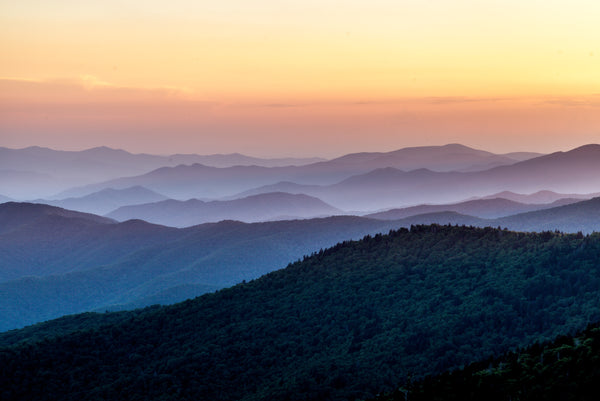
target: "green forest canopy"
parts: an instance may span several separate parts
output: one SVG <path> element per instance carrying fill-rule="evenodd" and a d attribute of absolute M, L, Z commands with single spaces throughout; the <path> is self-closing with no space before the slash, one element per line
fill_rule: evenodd
<path fill-rule="evenodd" d="M 168 307 L 156 307 L 117 315 L 85 315 L 79 325 L 64 318 L 54 331 L 52 323 L 30 328 L 25 336 L 13 331 L 0 336 L 0 343 L 7 346 L 0 351 L 0 394 L 3 399 L 140 399 L 291 400 L 318 399 L 343 400 L 371 397 L 383 391 L 390 391 L 407 380 L 466 366 L 471 362 L 584 328 L 589 322 L 600 321 L 600 235 L 563 234 L 550 232 L 537 234 L 517 233 L 499 229 L 441 226 L 418 226 L 339 244 L 256 280 Z M 7 336 L 12 336 L 13 345 L 7 345 Z"/>

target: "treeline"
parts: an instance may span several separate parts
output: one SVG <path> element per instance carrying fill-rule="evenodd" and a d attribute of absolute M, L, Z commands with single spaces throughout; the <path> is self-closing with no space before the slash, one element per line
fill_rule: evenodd
<path fill-rule="evenodd" d="M 527 234 L 489 228 L 434 226 L 412 227 L 348 242 L 323 250 L 259 279 L 175 305 L 119 314 L 115 320 L 104 314 L 66 317 L 56 329 L 52 322 L 29 328 L 27 335 L 11 332 L 13 343 L 0 334 L 0 399 L 125 400 L 300 400 L 315 399 L 334 400 L 365 399 L 413 381 L 515 349 L 581 330 L 591 322 L 600 321 L 600 236 L 554 233 Z"/>
<path fill-rule="evenodd" d="M 559 336 L 554 342 L 537 343 L 527 348 L 507 353 L 499 358 L 490 358 L 470 365 L 465 368 L 416 381 L 409 381 L 392 393 L 376 397 L 371 401 L 404 401 L 408 399 L 413 401 L 454 400 L 487 400 L 491 401 L 530 400 L 593 401 L 598 399 L 597 389 L 600 378 L 600 322 L 589 326 L 585 331 L 575 336 Z"/>

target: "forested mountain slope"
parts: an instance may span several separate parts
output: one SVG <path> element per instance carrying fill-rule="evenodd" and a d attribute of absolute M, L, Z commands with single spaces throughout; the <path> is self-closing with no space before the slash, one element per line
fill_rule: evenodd
<path fill-rule="evenodd" d="M 82 324 L 62 322 L 55 332 L 51 323 L 40 326 L 40 334 L 32 327 L 26 336 L 10 333 L 20 344 L 0 350 L 0 389 L 3 399 L 48 399 L 245 400 L 364 399 L 395 388 L 410 376 L 416 379 L 540 341 L 551 340 L 557 335 L 583 329 L 588 323 L 600 320 L 600 235 L 525 234 L 502 230 L 441 226 L 418 226 L 351 242 L 344 242 L 261 278 L 175 305 L 122 314 L 119 321 L 107 322 L 107 315 L 96 315 L 107 324 L 82 319 Z"/>
<path fill-rule="evenodd" d="M 491 401 L 528 400 L 593 401 L 598 399 L 597 386 L 600 375 L 600 323 L 595 323 L 576 335 L 564 335 L 551 342 L 536 343 L 526 348 L 508 353 L 499 358 L 490 358 L 471 364 L 465 368 L 409 383 L 390 394 L 377 397 L 371 401 L 404 401 L 408 399 L 416 401 L 443 400 L 447 401 L 484 400 Z"/>

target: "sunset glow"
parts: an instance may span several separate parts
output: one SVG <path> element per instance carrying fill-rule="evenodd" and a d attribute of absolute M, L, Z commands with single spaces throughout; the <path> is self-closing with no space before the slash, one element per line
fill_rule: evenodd
<path fill-rule="evenodd" d="M 415 1 L 227 1 L 213 2 L 179 1 L 106 1 L 100 2 L 24 0 L 0 5 L 0 146 L 15 147 L 38 145 L 75 150 L 102 144 L 138 152 L 172 153 L 177 152 L 215 153 L 240 151 L 257 155 L 307 155 L 332 156 L 358 150 L 387 150 L 408 146 L 458 142 L 494 151 L 526 150 L 548 152 L 600 141 L 600 2 L 589 0 L 561 1 Z"/>

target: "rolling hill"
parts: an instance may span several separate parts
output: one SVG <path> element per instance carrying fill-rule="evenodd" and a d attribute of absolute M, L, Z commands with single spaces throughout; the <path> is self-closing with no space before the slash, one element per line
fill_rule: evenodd
<path fill-rule="evenodd" d="M 142 306 L 158 302 L 177 302 L 193 296 L 255 278 L 286 265 L 290 261 L 341 241 L 388 230 L 397 227 L 395 223 L 349 216 L 250 224 L 228 221 L 179 229 L 150 224 L 139 220 L 117 223 L 112 220 L 96 216 L 86 220 L 79 217 L 88 215 L 44 205 L 7 203 L 0 205 L 1 232 L 0 237 L 0 313 L 0 330 L 5 330 L 68 314 L 99 309 L 118 309 L 128 305 Z"/>
<path fill-rule="evenodd" d="M 34 226 L 36 230 L 40 225 L 48 226 L 48 221 L 54 219 L 68 219 L 71 221 L 102 225 L 114 223 L 114 220 L 92 214 L 73 211 L 41 204 L 30 204 L 14 202 L 7 202 L 0 205 L 0 235 L 18 230 L 28 230 L 29 226 Z"/>
<path fill-rule="evenodd" d="M 551 203 L 549 204 L 525 204 L 502 198 L 491 198 L 493 199 L 472 200 L 454 204 L 438 205 L 422 205 L 400 209 L 396 209 L 365 215 L 365 217 L 389 220 L 396 220 L 420 214 L 450 211 L 482 218 L 486 218 L 491 219 L 521 213 L 543 209 L 551 208 L 559 205 Z M 578 199 L 569 199 L 565 200 L 558 200 L 562 204 L 575 203 L 579 201 Z"/>
<path fill-rule="evenodd" d="M 529 194 L 520 194 L 509 191 L 505 191 L 482 197 L 480 199 L 488 199 L 501 198 L 527 204 L 545 204 L 555 202 L 564 199 L 576 199 L 585 200 L 600 196 L 600 193 L 582 194 L 564 194 L 546 190 L 542 190 Z"/>
<path fill-rule="evenodd" d="M 184 235 L 175 229 L 153 225 L 140 221 L 133 221 L 118 225 L 114 220 L 90 214 L 81 213 L 41 204 L 13 203 L 0 204 L 0 282 L 27 276 L 41 276 L 49 274 L 61 274 L 84 269 L 108 263 L 115 263 L 138 248 L 160 243 Z"/>
<path fill-rule="evenodd" d="M 526 231 L 536 231 L 557 230 L 565 232 L 576 232 L 580 231 L 584 233 L 600 232 L 600 197 L 592 199 L 558 207 L 513 215 L 496 220 L 498 224 L 504 227 L 508 227 L 513 230 Z"/>
<path fill-rule="evenodd" d="M 600 241 L 598 234 L 590 236 L 516 233 L 504 230 L 440 226 L 417 226 L 353 242 L 347 241 L 253 281 L 172 306 L 151 308 L 117 315 L 104 314 L 67 317 L 56 322 L 0 336 L 0 390 L 5 399 L 72 399 L 85 394 L 86 399 L 156 400 L 195 399 L 230 400 L 317 399 L 323 400 L 366 399 L 414 380 L 537 342 L 554 339 L 558 335 L 584 329 L 587 323 L 600 320 L 600 266 L 598 260 Z"/>
<path fill-rule="evenodd" d="M 132 206 L 125 206 L 106 214 L 107 217 L 120 221 L 132 219 L 141 219 L 152 223 L 178 227 L 185 227 L 210 222 L 217 222 L 223 220 L 236 220 L 246 222 L 253 222 L 302 218 L 322 217 L 341 214 L 342 212 L 316 198 L 301 194 L 295 195 L 280 192 L 278 193 L 267 193 L 229 201 L 212 201 L 206 202 L 195 199 L 184 201 L 169 200 Z"/>
<path fill-rule="evenodd" d="M 589 234 L 595 232 L 600 232 L 600 197 L 589 200 L 577 202 L 530 212 L 521 213 L 494 219 L 481 218 L 450 211 L 434 212 L 415 215 L 394 221 L 400 226 L 405 227 L 415 224 L 446 224 L 485 227 L 501 227 L 516 231 L 532 232 L 553 231 L 559 231 L 567 233 L 580 233 Z"/>
<path fill-rule="evenodd" d="M 169 198 L 140 186 L 128 187 L 130 188 L 119 189 L 107 188 L 91 194 L 82 197 L 53 200 L 38 199 L 32 202 L 46 204 L 72 210 L 103 215 L 123 206 L 135 205 L 166 200 Z"/>

